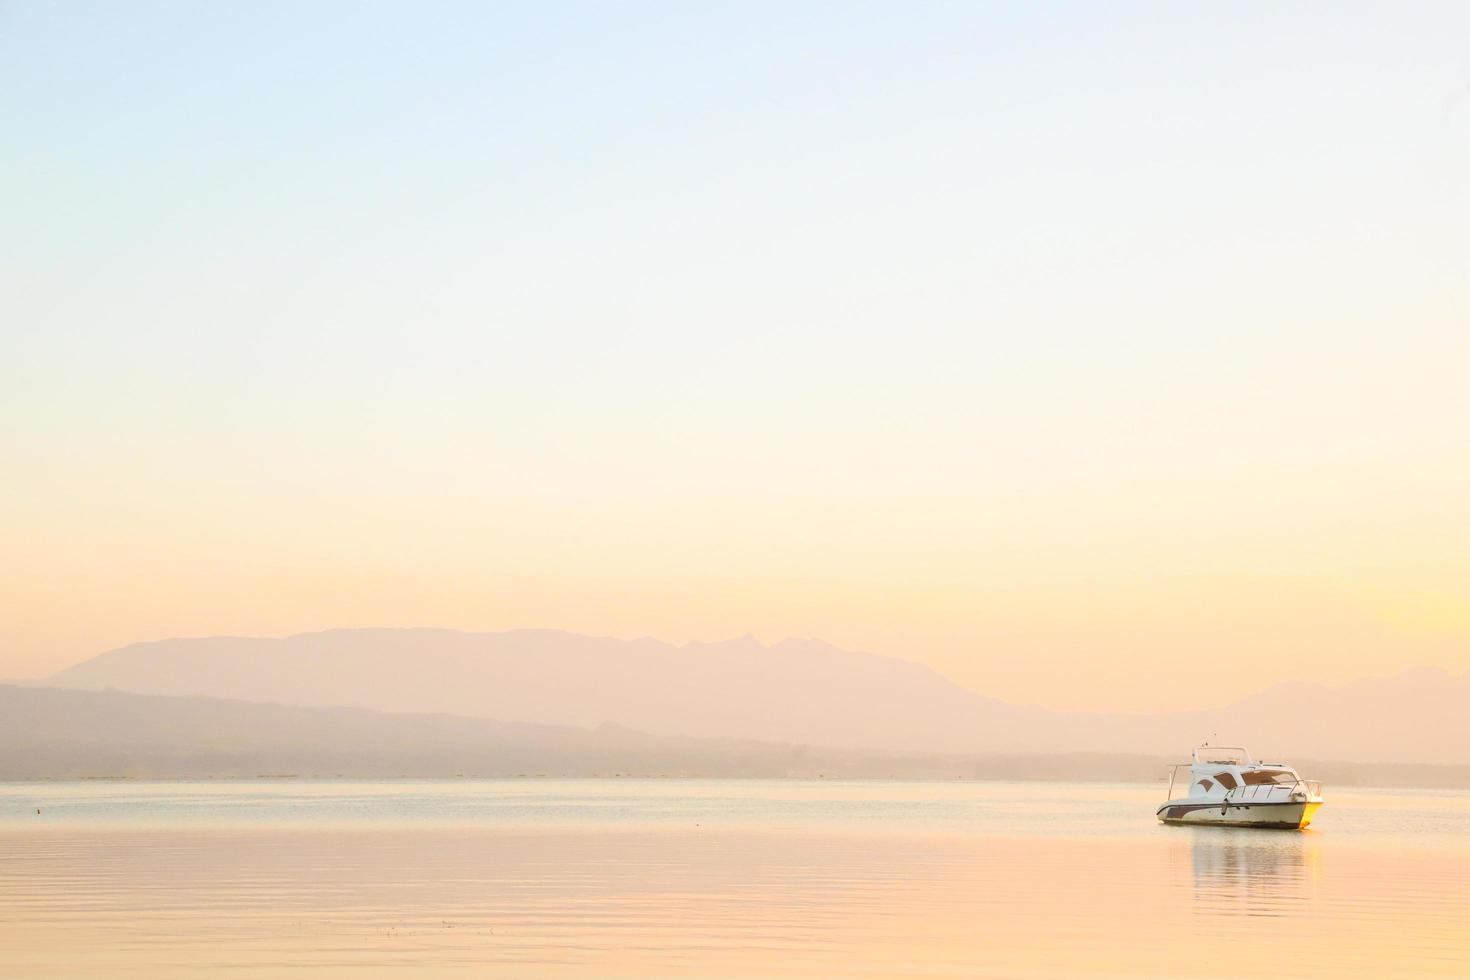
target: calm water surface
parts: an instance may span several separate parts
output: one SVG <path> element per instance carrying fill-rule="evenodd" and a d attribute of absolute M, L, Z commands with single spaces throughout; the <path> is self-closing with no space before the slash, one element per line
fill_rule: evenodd
<path fill-rule="evenodd" d="M 1470 793 L 1329 790 L 1329 803 L 1308 833 L 1164 827 L 1152 821 L 1162 786 L 957 783 L 527 779 L 505 781 L 62 783 L 0 784 L 0 977 L 236 977 L 647 976 L 1232 976 L 1280 972 L 1298 976 L 1470 976 Z"/>

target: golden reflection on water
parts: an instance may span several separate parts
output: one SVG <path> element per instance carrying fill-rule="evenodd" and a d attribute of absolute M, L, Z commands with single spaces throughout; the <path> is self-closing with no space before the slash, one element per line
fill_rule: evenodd
<path fill-rule="evenodd" d="M 1267 971 L 1309 976 L 1463 976 L 1470 972 L 1470 855 L 1463 849 L 1335 840 L 1328 834 L 1154 827 L 1129 836 L 989 836 L 844 827 L 662 827 L 270 826 L 258 828 L 55 826 L 0 824 L 0 975 L 6 978 L 272 976 L 302 972 L 339 977 L 542 976 L 1230 976 Z"/>

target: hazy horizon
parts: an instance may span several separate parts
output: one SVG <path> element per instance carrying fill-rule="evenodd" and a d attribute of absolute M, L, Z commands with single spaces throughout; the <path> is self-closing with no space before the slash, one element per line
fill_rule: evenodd
<path fill-rule="evenodd" d="M 862 656 L 871 656 L 925 666 L 922 660 L 893 653 L 843 649 L 821 637 L 805 636 L 760 637 L 750 631 L 709 639 L 690 639 L 677 642 L 648 634 L 625 636 L 580 633 L 555 627 L 528 626 L 494 630 L 478 630 L 426 625 L 371 625 L 326 627 L 287 634 L 208 634 L 165 636 L 137 639 L 114 647 L 85 654 L 51 672 L 30 676 L 0 677 L 0 683 L 32 684 L 46 681 L 99 657 L 122 650 L 178 641 L 249 640 L 282 641 L 323 634 L 376 633 L 441 633 L 474 636 L 513 636 L 519 634 L 559 634 L 581 639 L 606 640 L 627 644 L 637 644 L 646 641 L 679 650 L 735 645 L 749 642 L 766 649 L 778 649 L 787 644 L 812 644 Z M 1470 666 L 1459 672 L 1441 666 L 1408 664 L 1385 672 L 1338 682 L 1322 682 L 1323 687 L 1338 688 L 1354 682 L 1382 680 L 1421 673 L 1450 676 L 1470 671 Z M 1233 699 L 1220 700 L 1206 690 L 1197 702 L 1175 699 L 1174 703 L 1157 710 L 1141 709 L 1116 712 L 1124 715 L 1227 706 Z M 1294 678 L 1266 682 L 1243 693 L 1248 695 L 1302 682 Z M 945 680 L 974 693 L 989 697 L 993 695 L 936 671 Z M 1059 710 L 1050 705 L 1033 702 L 1011 702 L 1020 707 L 1035 707 Z"/>
<path fill-rule="evenodd" d="M 790 636 L 761 637 L 748 630 L 708 639 L 688 638 L 676 641 L 648 634 L 619 635 L 602 633 L 580 633 L 574 630 L 547 626 L 523 626 L 494 629 L 482 629 L 436 625 L 368 625 L 336 626 L 328 625 L 287 633 L 217 633 L 182 634 L 134 639 L 109 648 L 78 653 L 74 659 L 51 662 L 43 672 L 27 675 L 0 676 L 0 683 L 37 683 L 115 650 L 177 640 L 247 639 L 278 640 L 324 633 L 351 632 L 437 632 L 486 635 L 556 633 L 629 643 L 649 641 L 678 649 L 709 647 L 749 640 L 769 649 L 788 643 L 808 643 L 838 647 L 821 636 Z M 1171 711 L 1224 707 L 1244 697 L 1277 687 L 1301 683 L 1317 684 L 1331 688 L 1422 673 L 1450 675 L 1470 673 L 1470 656 L 1465 664 L 1385 662 L 1380 670 L 1355 676 L 1320 679 L 1306 678 L 1290 673 L 1261 677 L 1254 686 L 1235 685 L 1185 689 L 1155 705 L 1126 704 L 1115 709 L 1105 705 L 1082 708 L 1042 697 L 1031 700 L 1011 700 L 994 691 L 983 690 L 939 670 L 939 675 L 979 695 L 999 698 L 1017 706 L 1041 708 L 1056 711 L 1090 711 L 1126 715 L 1149 715 Z M 922 658 L 899 652 L 863 650 L 863 654 L 934 667 Z"/>
<path fill-rule="evenodd" d="M 1341 685 L 1268 682 L 1243 698 L 1152 713 L 1061 712 L 1007 701 L 970 689 L 920 662 L 843 649 L 814 639 L 789 639 L 767 645 L 748 635 L 715 644 L 672 645 L 648 638 L 629 641 L 557 631 L 478 633 L 437 629 L 347 629 L 271 637 L 179 638 L 118 648 L 67 668 L 40 682 L 55 687 L 324 708 L 347 707 L 402 714 L 439 714 L 507 723 L 598 728 L 610 724 L 660 737 L 740 740 L 877 752 L 941 754 L 1023 754 L 1079 752 L 1181 755 L 1200 742 L 1243 744 L 1262 757 L 1343 759 L 1360 762 L 1470 765 L 1470 674 L 1425 669 Z"/>

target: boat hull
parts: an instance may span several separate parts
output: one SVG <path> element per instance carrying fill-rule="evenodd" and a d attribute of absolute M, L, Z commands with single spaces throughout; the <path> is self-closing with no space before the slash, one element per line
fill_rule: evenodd
<path fill-rule="evenodd" d="M 1172 801 L 1161 806 L 1157 812 L 1158 819 L 1165 824 L 1199 826 L 1229 826 L 1265 829 L 1303 829 L 1309 825 L 1318 809 L 1324 804 L 1318 801 L 1236 803 Z"/>

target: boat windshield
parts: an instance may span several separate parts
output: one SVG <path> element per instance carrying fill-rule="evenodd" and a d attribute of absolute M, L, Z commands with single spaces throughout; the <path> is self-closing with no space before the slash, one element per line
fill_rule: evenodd
<path fill-rule="evenodd" d="M 1281 770 L 1246 770 L 1239 775 L 1245 785 L 1288 785 L 1296 783 L 1298 778 L 1295 774 Z"/>

